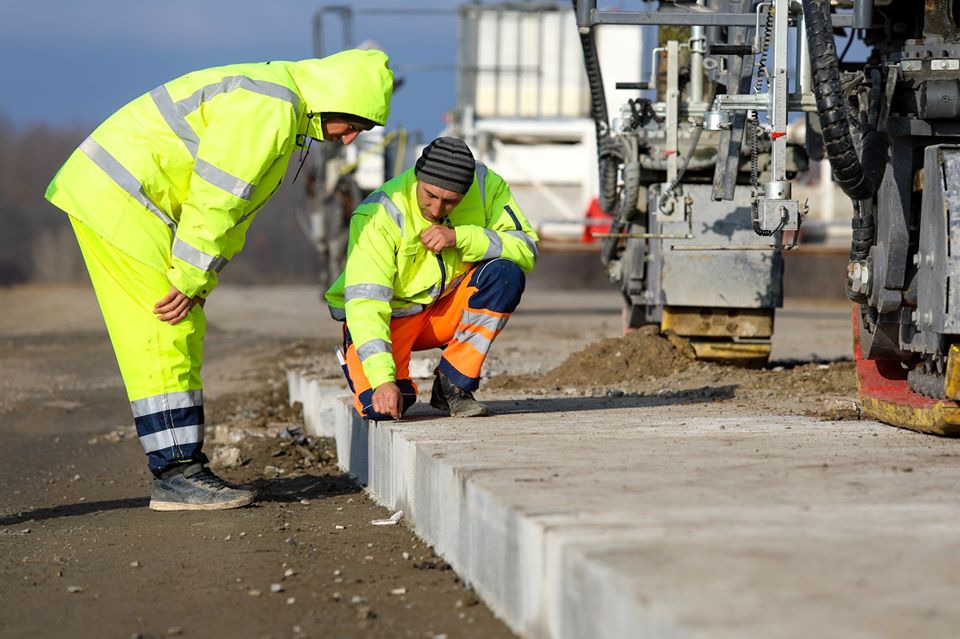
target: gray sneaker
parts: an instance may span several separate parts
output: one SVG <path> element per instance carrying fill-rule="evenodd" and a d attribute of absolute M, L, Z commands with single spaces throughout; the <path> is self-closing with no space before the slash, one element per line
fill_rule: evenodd
<path fill-rule="evenodd" d="M 213 510 L 237 508 L 248 505 L 253 502 L 255 496 L 253 492 L 245 489 L 232 487 L 200 463 L 193 463 L 169 470 L 160 477 L 153 480 L 152 497 L 149 505 L 150 509 L 161 511 L 196 510 Z"/>
<path fill-rule="evenodd" d="M 437 371 L 432 390 L 430 405 L 439 410 L 448 412 L 453 417 L 474 417 L 487 416 L 489 412 L 488 408 L 474 398 L 472 392 L 464 390 L 455 385 L 445 374 Z"/>

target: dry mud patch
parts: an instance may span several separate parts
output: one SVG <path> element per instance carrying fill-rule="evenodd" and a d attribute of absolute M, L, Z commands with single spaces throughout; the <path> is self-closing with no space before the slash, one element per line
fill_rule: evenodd
<path fill-rule="evenodd" d="M 506 391 L 512 394 L 556 392 L 571 394 L 609 395 L 674 393 L 685 398 L 732 402 L 739 407 L 760 413 L 804 415 L 827 420 L 860 419 L 854 364 L 850 361 L 773 363 L 758 369 L 697 361 L 688 340 L 672 335 L 660 335 L 654 327 L 645 327 L 621 337 L 602 339 L 589 344 L 571 355 L 558 366 L 540 375 L 500 375 L 484 381 L 482 389 Z"/>

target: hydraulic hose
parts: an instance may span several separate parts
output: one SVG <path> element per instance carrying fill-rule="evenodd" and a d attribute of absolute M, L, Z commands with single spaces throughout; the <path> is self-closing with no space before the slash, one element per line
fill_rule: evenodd
<path fill-rule="evenodd" d="M 840 77 L 838 61 L 828 0 L 802 0 L 813 76 L 813 88 L 822 129 L 825 151 L 833 172 L 834 180 L 850 198 L 856 201 L 869 199 L 876 193 L 882 176 L 886 155 L 886 136 L 873 132 L 866 132 L 861 143 L 863 157 L 868 159 L 868 167 L 861 159 L 851 134 L 846 102 Z"/>
<path fill-rule="evenodd" d="M 611 139 L 607 107 L 603 85 L 601 70 L 593 28 L 579 34 L 590 93 L 590 104 L 591 116 L 595 124 L 598 155 L 599 187 L 599 205 L 605 212 L 614 212 L 617 206 L 617 186 L 618 168 L 622 158 L 622 152 Z M 572 3 L 576 12 L 576 0 Z"/>

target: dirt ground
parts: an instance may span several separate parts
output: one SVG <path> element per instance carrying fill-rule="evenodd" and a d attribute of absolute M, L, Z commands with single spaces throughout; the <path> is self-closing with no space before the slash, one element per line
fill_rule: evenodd
<path fill-rule="evenodd" d="M 853 361 L 771 363 L 766 368 L 754 369 L 696 361 L 689 342 L 676 336 L 660 336 L 655 327 L 645 327 L 622 336 L 604 338 L 588 344 L 542 375 L 500 375 L 488 381 L 485 388 L 518 393 L 562 392 L 573 395 L 605 395 L 619 397 L 628 394 L 648 395 L 667 391 L 693 397 L 700 395 L 710 401 L 724 401 L 769 414 L 814 416 L 825 420 L 860 419 Z"/>
<path fill-rule="evenodd" d="M 287 358 L 312 359 L 325 377 L 339 375 L 330 353 L 337 341 L 338 326 L 325 318 L 315 291 L 308 289 L 224 289 L 210 302 L 205 379 L 208 451 L 223 477 L 255 486 L 261 496 L 256 507 L 218 513 L 157 513 L 147 510 L 149 479 L 110 346 L 90 291 L 84 287 L 21 287 L 0 293 L 0 480 L 0 637 L 162 637 L 166 636 L 319 637 L 512 637 L 449 567 L 403 525 L 375 526 L 370 522 L 392 515 L 372 503 L 352 480 L 337 470 L 333 442 L 304 435 L 296 408 L 288 407 L 282 368 Z M 697 402 L 720 402 L 732 410 L 814 415 L 832 419 L 858 417 L 851 363 L 840 361 L 777 365 L 765 370 L 740 370 L 692 361 L 683 343 L 642 330 L 622 338 L 615 292 L 529 294 L 492 354 L 481 396 L 552 394 L 621 397 L 626 394 L 680 393 Z M 775 346 L 788 361 L 831 359 Z M 828 316 L 815 311 L 798 311 L 797 323 L 808 326 Z M 802 348 L 829 349 L 808 339 Z"/>
<path fill-rule="evenodd" d="M 287 406 L 286 383 L 278 364 L 284 353 L 328 348 L 333 342 L 324 338 L 269 337 L 249 331 L 212 329 L 208 336 L 206 388 L 209 453 L 225 443 L 240 449 L 240 466 L 219 470 L 228 479 L 253 485 L 260 495 L 256 507 L 216 513 L 157 513 L 147 510 L 149 479 L 111 350 L 86 290 L 42 289 L 0 293 L 4 308 L 15 309 L 0 322 L 0 637 L 506 637 L 513 636 L 439 558 L 403 525 L 375 526 L 370 523 L 393 514 L 373 504 L 355 483 L 337 469 L 333 441 L 305 437 L 299 429 L 299 414 Z M 13 322 L 19 315 L 30 315 L 31 307 L 44 318 L 24 325 Z"/>

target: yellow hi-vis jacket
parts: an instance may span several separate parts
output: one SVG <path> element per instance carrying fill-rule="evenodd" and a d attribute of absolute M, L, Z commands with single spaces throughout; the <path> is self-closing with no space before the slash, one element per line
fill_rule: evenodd
<path fill-rule="evenodd" d="M 418 235 L 432 224 L 420 211 L 416 195 L 417 181 L 413 168 L 403 172 L 372 193 L 354 211 L 351 220 L 346 268 L 325 295 L 333 319 L 346 321 L 353 342 L 361 356 L 363 370 L 373 388 L 395 379 L 395 364 L 393 360 L 389 325 L 391 318 L 415 314 L 455 289 L 475 262 L 506 257 L 526 271 L 532 270 L 538 255 L 538 238 L 516 202 L 507 183 L 498 175 L 481 163 L 477 163 L 473 184 L 445 221 L 456 231 L 456 246 L 435 254 L 426 249 Z"/>
<path fill-rule="evenodd" d="M 323 140 L 319 115 L 326 112 L 352 113 L 382 125 L 387 121 L 393 81 L 386 54 L 379 51 L 349 50 L 321 59 L 231 65 L 193 72 L 169 82 L 130 102 L 101 124 L 67 160 L 47 189 L 46 198 L 80 221 L 117 248 L 150 267 L 166 273 L 170 284 L 188 296 L 207 296 L 217 284 L 219 271 L 243 247 L 246 231 L 257 211 L 276 191 L 301 135 Z"/>

